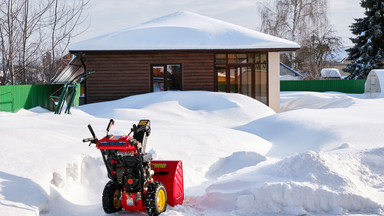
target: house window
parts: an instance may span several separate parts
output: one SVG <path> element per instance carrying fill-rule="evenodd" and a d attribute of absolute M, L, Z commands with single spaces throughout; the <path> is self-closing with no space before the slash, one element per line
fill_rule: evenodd
<path fill-rule="evenodd" d="M 215 75 L 217 78 L 216 89 L 220 92 L 240 93 L 254 98 L 268 105 L 268 76 L 267 63 L 268 65 L 267 53 L 250 53 L 230 54 L 232 53 L 224 54 L 215 54 Z"/>
<path fill-rule="evenodd" d="M 215 69 L 217 76 L 217 91 L 220 92 L 226 92 L 227 90 L 227 84 L 226 80 L 227 78 L 226 65 L 216 65 Z"/>
<path fill-rule="evenodd" d="M 151 69 L 152 71 L 152 91 L 155 92 L 159 91 L 178 90 L 182 90 L 182 75 L 181 64 L 165 64 L 163 65 L 152 65 Z"/>

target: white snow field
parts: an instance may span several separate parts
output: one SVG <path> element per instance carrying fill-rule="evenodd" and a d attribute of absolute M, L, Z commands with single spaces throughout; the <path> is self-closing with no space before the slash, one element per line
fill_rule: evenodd
<path fill-rule="evenodd" d="M 358 215 L 384 215 L 384 98 L 367 99 L 362 95 L 350 95 L 339 93 L 281 92 L 282 111 L 276 114 L 271 109 L 251 98 L 238 94 L 193 91 L 189 92 L 165 92 L 144 94 L 109 102 L 91 104 L 72 108 L 72 115 L 56 115 L 41 108 L 36 108 L 13 113 L 0 112 L 0 215 L 13 215 L 22 216 L 41 215 L 46 216 L 105 215 L 101 203 L 101 193 L 108 179 L 99 151 L 95 147 L 82 142 L 83 138 L 91 137 L 86 125 L 91 124 L 99 138 L 105 136 L 105 129 L 110 118 L 116 119 L 111 134 L 127 134 L 134 123 L 142 119 L 150 119 L 152 123 L 152 132 L 148 139 L 147 150 L 153 154 L 155 159 L 182 160 L 184 168 L 185 199 L 183 206 L 169 207 L 163 215 L 214 215 Z M 115 214 L 145 216 L 145 213 L 123 212 Z"/>

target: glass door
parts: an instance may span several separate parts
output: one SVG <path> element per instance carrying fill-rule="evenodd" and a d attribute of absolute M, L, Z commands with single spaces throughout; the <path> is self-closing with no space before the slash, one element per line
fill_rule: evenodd
<path fill-rule="evenodd" d="M 244 94 L 248 96 L 252 96 L 252 67 L 250 66 L 231 66 L 229 67 L 230 75 L 230 92 L 233 93 L 239 93 Z"/>
<path fill-rule="evenodd" d="M 241 67 L 241 92 L 239 93 L 252 97 L 252 68 L 249 66 L 243 66 L 245 67 Z"/>
<path fill-rule="evenodd" d="M 233 93 L 240 93 L 240 75 L 241 67 L 237 66 L 231 66 L 229 70 L 230 72 L 230 92 Z"/>

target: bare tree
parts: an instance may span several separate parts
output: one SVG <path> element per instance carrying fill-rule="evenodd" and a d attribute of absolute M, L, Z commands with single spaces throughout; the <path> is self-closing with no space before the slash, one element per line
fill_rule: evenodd
<path fill-rule="evenodd" d="M 267 3 L 263 3 L 260 10 L 261 16 L 261 31 L 269 34 L 288 39 L 300 43 L 302 39 L 308 36 L 311 31 L 328 22 L 327 17 L 327 0 L 274 0 Z"/>
<path fill-rule="evenodd" d="M 2 76 L 0 82 L 1 85 L 3 85 L 6 83 L 7 77 L 7 71 L 5 66 L 7 61 L 6 57 L 7 55 L 5 44 L 5 38 L 3 28 L 3 24 L 4 22 L 3 17 L 0 17 L 0 41 L 1 59 L 1 66 L 0 71 L 2 72 Z M 2 4 L 1 2 L 0 7 L 1 9 Z"/>
<path fill-rule="evenodd" d="M 335 32 L 330 28 L 326 28 L 324 29 L 320 29 L 313 31 L 311 36 L 303 40 L 301 49 L 297 51 L 297 56 L 295 60 L 300 69 L 307 72 L 307 79 L 321 79 L 321 74 L 320 72 L 322 68 L 329 66 L 329 64 L 335 56 L 335 51 L 338 51 L 342 45 L 341 38 L 335 35 Z"/>
<path fill-rule="evenodd" d="M 291 40 L 301 44 L 301 49 L 295 53 L 284 53 L 281 58 L 285 64 L 308 73 L 310 78 L 316 78 L 320 77 L 320 71 L 332 55 L 333 51 L 340 48 L 342 45 L 340 37 L 335 36 L 335 32 L 328 21 L 327 12 L 327 0 L 275 0 L 268 3 L 263 3 L 260 9 L 261 19 L 262 20 L 260 30 L 266 33 Z"/>
<path fill-rule="evenodd" d="M 46 82 L 50 83 L 61 64 L 59 63 L 67 51 L 70 40 L 75 36 L 82 32 L 75 29 L 87 18 L 82 14 L 89 0 L 0 0 L 0 52 L 2 77 L 0 77 L 0 84 L 16 84 L 37 83 Z"/>
<path fill-rule="evenodd" d="M 5 75 L 9 75 L 10 83 L 13 84 L 15 83 L 15 60 L 17 55 L 19 38 L 19 31 L 16 26 L 17 18 L 21 10 L 21 6 L 20 1 L 8 0 L 2 0 L 1 5 L 0 11 L 2 19 L 1 25 L 2 53 L 2 62 L 4 62 L 3 68 Z"/>
<path fill-rule="evenodd" d="M 86 17 L 83 16 L 83 12 L 85 8 L 89 2 L 89 0 L 84 0 L 72 1 L 72 4 L 70 4 L 66 1 L 60 0 L 54 0 L 53 5 L 50 12 L 51 14 L 51 21 L 49 26 L 50 32 L 50 44 L 51 62 L 48 75 L 46 80 L 50 83 L 58 71 L 56 70 L 61 66 L 57 64 L 58 60 L 60 61 L 64 55 L 67 50 L 71 38 L 83 32 L 75 32 L 75 28 L 81 24 L 85 21 Z"/>
<path fill-rule="evenodd" d="M 30 0 L 23 0 L 23 7 L 21 15 L 19 21 L 19 26 L 21 33 L 21 59 L 19 60 L 21 63 L 20 68 L 22 76 L 21 83 L 27 84 L 27 65 L 29 60 L 35 56 L 38 51 L 39 46 L 41 41 L 38 34 L 39 28 L 41 28 L 43 16 L 48 10 L 51 6 L 53 2 L 52 0 L 48 1 L 34 1 L 32 7 Z M 30 43 L 29 40 L 35 34 L 34 42 Z"/>

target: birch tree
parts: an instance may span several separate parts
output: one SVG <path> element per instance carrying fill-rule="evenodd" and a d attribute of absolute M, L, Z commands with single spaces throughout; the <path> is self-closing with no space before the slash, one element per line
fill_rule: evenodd
<path fill-rule="evenodd" d="M 342 47 L 341 38 L 337 36 L 333 28 L 329 23 L 327 15 L 327 0 L 275 0 L 267 3 L 263 3 L 260 9 L 261 19 L 261 25 L 260 30 L 266 33 L 293 41 L 299 43 L 302 48 L 295 53 L 282 54 L 282 59 L 285 64 L 307 73 L 309 78 L 319 78 L 321 69 L 332 56 L 332 52 Z"/>
<path fill-rule="evenodd" d="M 18 49 L 19 31 L 17 28 L 17 18 L 21 10 L 21 6 L 20 1 L 14 0 L 2 0 L 0 9 L 1 17 L 2 22 L 0 23 L 1 27 L 1 32 L 2 54 L 3 70 L 7 80 L 9 75 L 9 82 L 13 85 L 15 82 L 15 61 Z"/>
<path fill-rule="evenodd" d="M 327 0 L 274 0 L 267 3 L 263 3 L 260 9 L 261 17 L 261 25 L 260 30 L 265 33 L 280 37 L 300 43 L 305 38 L 315 29 L 325 24 L 328 24 L 327 13 Z"/>

